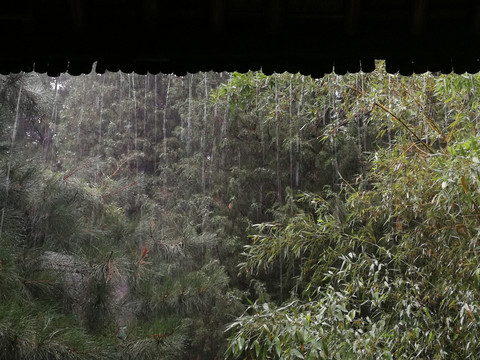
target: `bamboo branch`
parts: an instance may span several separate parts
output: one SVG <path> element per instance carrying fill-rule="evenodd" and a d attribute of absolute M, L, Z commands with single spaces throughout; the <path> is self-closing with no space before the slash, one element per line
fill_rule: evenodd
<path fill-rule="evenodd" d="M 103 195 L 102 198 L 104 199 L 110 196 L 112 196 L 122 192 L 135 185 L 138 181 L 138 180 L 135 181 L 123 187 L 117 191 L 111 192 Z"/>
<path fill-rule="evenodd" d="M 80 167 L 78 167 L 71 172 L 67 174 L 63 177 L 63 180 L 66 181 L 66 180 L 77 172 L 85 168 L 93 163 L 93 160 L 88 162 L 87 163 Z"/>
<path fill-rule="evenodd" d="M 380 108 L 389 114 L 396 120 L 411 134 L 432 154 L 436 153 L 435 152 L 432 148 L 425 143 L 413 130 L 411 130 L 409 126 L 393 113 L 387 108 L 383 105 L 377 102 L 374 102 L 374 106 L 376 106 Z"/>
<path fill-rule="evenodd" d="M 405 128 L 410 134 L 414 136 L 414 138 L 422 144 L 432 155 L 436 152 L 422 140 L 407 124 L 383 105 L 375 101 L 374 101 L 372 105 L 372 107 L 376 106 L 383 110 L 391 116 Z M 353 90 L 359 94 L 363 96 L 365 96 L 363 92 L 351 86 L 347 85 L 345 85 L 349 88 Z"/>
<path fill-rule="evenodd" d="M 110 178 L 113 178 L 116 174 L 126 162 L 130 160 L 130 158 L 128 158 L 126 159 L 120 163 L 120 166 L 119 164 L 117 168 L 110 176 Z"/>

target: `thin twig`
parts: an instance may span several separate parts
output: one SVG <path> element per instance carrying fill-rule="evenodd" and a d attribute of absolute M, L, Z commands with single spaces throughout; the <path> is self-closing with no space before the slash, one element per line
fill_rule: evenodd
<path fill-rule="evenodd" d="M 110 196 L 112 196 L 122 192 L 127 189 L 135 185 L 138 181 L 138 180 L 135 181 L 123 187 L 117 191 L 108 193 L 103 195 L 102 198 L 104 199 Z"/>
<path fill-rule="evenodd" d="M 436 152 L 422 140 L 407 124 L 383 105 L 375 101 L 374 100 L 372 107 L 375 106 L 379 107 L 391 116 L 405 128 L 410 134 L 414 136 L 416 140 L 420 142 L 432 155 Z M 345 85 L 349 88 L 353 90 L 363 96 L 365 96 L 365 94 L 361 91 L 351 86 L 347 85 Z"/>
<path fill-rule="evenodd" d="M 411 130 L 409 126 L 387 108 L 383 105 L 377 102 L 374 102 L 374 106 L 376 106 L 380 108 L 389 114 L 396 120 L 409 132 L 432 154 L 436 153 L 435 152 L 432 148 L 425 143 L 413 130 Z"/>
<path fill-rule="evenodd" d="M 121 161 L 120 165 L 117 168 L 110 176 L 110 178 L 113 178 L 116 174 L 126 162 L 130 160 L 130 158 L 125 159 L 122 163 Z"/>
<path fill-rule="evenodd" d="M 93 160 L 88 162 L 87 163 L 80 167 L 78 167 L 71 172 L 67 174 L 63 177 L 63 180 L 66 181 L 66 180 L 77 172 L 85 168 L 93 163 Z"/>

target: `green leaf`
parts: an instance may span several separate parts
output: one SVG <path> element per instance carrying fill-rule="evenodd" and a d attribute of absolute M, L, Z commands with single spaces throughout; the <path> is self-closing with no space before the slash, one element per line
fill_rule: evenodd
<path fill-rule="evenodd" d="M 255 350 L 257 358 L 258 358 L 261 350 L 261 348 L 260 344 L 258 340 L 255 340 L 254 342 Z"/>
<path fill-rule="evenodd" d="M 277 356 L 280 357 L 282 353 L 282 350 L 280 340 L 278 337 L 275 337 L 274 340 L 275 348 Z"/>
<path fill-rule="evenodd" d="M 295 357 L 300 359 L 304 359 L 304 356 L 296 349 L 291 349 L 290 353 L 295 356 Z"/>
<path fill-rule="evenodd" d="M 237 341 L 237 344 L 239 351 L 237 352 L 241 353 L 243 350 L 244 352 L 245 340 L 243 337 L 239 337 Z"/>
<path fill-rule="evenodd" d="M 325 353 L 325 357 L 327 358 L 329 357 L 329 353 L 328 346 L 324 338 L 323 337 L 321 341 L 323 352 Z"/>

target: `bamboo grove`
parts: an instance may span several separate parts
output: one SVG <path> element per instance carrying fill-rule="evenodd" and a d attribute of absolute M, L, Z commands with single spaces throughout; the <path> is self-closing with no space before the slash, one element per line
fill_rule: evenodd
<path fill-rule="evenodd" d="M 50 77 L 43 74 L 11 74 L 0 79 L 0 359 L 415 359 L 478 359 L 480 268 L 478 263 L 480 160 L 479 120 L 480 78 L 476 75 L 420 74 L 408 77 L 386 73 L 380 60 L 374 72 L 339 76 L 333 73 L 317 80 L 300 74 L 226 73 L 198 73 L 185 76 L 113 73 Z"/>

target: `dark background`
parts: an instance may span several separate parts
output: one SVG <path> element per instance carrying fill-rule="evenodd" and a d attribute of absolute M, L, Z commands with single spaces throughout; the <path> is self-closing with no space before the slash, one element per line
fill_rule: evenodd
<path fill-rule="evenodd" d="M 480 2 L 472 0 L 196 0 L 160 1 L 156 0 L 18 0 L 0 10 L 0 30 L 3 35 L 0 57 L 0 73 L 27 71 L 47 72 L 53 76 L 66 71 L 73 75 L 90 72 L 93 63 L 97 62 L 96 71 L 101 73 L 105 70 L 144 73 L 172 72 L 178 75 L 200 71 L 241 71 L 262 69 L 265 73 L 289 71 L 319 77 L 335 68 L 337 75 L 361 70 L 368 72 L 374 70 L 374 59 L 387 59 L 387 71 L 408 74 L 428 71 L 450 73 L 477 72 L 479 68 Z"/>

